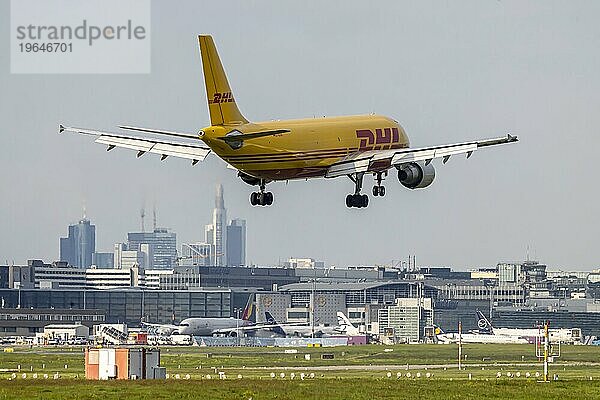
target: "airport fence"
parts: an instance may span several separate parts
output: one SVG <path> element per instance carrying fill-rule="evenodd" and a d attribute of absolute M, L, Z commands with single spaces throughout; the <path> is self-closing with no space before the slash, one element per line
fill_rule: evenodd
<path fill-rule="evenodd" d="M 345 346 L 348 344 L 348 338 L 343 337 L 327 338 L 271 338 L 249 337 L 211 337 L 195 336 L 195 343 L 201 346 L 218 347 L 230 347 L 234 346 L 257 347 L 322 347 Z"/>

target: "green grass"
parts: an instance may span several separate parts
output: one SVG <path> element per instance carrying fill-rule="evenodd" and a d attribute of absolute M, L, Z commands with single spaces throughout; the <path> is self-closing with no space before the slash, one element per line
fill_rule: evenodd
<path fill-rule="evenodd" d="M 351 379 L 295 381 L 245 379 L 247 380 L 211 381 L 188 381 L 166 382 L 152 381 L 88 382 L 80 380 L 27 383 L 23 381 L 5 382 L 0 388 L 0 399 L 102 399 L 176 399 L 180 400 L 195 399 L 251 399 L 255 400 L 268 399 L 325 399 L 329 400 L 346 399 L 504 399 L 595 399 L 600 398 L 600 382 L 590 382 L 574 381 L 545 384 L 533 382 L 497 381 L 490 382 L 482 381 L 461 382 L 457 381 L 404 381 L 377 379 Z"/>
<path fill-rule="evenodd" d="M 84 380 L 83 348 L 15 348 L 14 352 L 0 354 L 0 399 L 24 398 L 41 399 L 110 399 L 114 398 L 167 399 L 215 398 L 240 399 L 317 399 L 426 398 L 547 399 L 600 398 L 600 346 L 563 346 L 561 356 L 550 367 L 551 374 L 559 374 L 559 381 L 546 384 L 537 383 L 536 372 L 541 373 L 542 367 L 536 358 L 534 345 L 465 345 L 463 351 L 466 356 L 465 369 L 459 371 L 456 366 L 457 347 L 453 345 L 412 345 L 382 346 L 371 345 L 367 346 L 324 348 L 298 348 L 297 354 L 286 354 L 283 348 L 238 348 L 166 347 L 161 349 L 161 364 L 166 367 L 170 377 L 167 381 L 155 381 L 101 382 Z M 300 373 L 316 375 L 314 379 L 299 380 Z M 334 360 L 321 360 L 322 353 L 334 354 Z M 224 372 L 228 378 L 224 381 L 216 379 L 219 372 Z M 57 371 L 61 379 L 51 379 Z M 311 360 L 305 360 L 304 354 L 311 354 Z M 294 380 L 289 379 L 292 372 L 296 375 Z M 43 374 L 49 374 L 49 379 L 43 379 Z M 38 374 L 37 379 L 31 379 L 34 373 Z M 278 377 L 283 372 L 286 378 Z M 14 372 L 16 379 L 11 379 Z"/>

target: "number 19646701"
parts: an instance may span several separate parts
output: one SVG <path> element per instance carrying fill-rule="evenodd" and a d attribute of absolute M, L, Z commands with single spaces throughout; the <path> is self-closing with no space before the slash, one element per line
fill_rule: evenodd
<path fill-rule="evenodd" d="M 19 43 L 19 48 L 21 52 L 31 52 L 35 53 L 40 52 L 56 52 L 54 53 L 60 52 L 65 53 L 72 52 L 72 43 L 56 42 L 43 43 L 31 42 L 27 42 L 23 43 Z"/>

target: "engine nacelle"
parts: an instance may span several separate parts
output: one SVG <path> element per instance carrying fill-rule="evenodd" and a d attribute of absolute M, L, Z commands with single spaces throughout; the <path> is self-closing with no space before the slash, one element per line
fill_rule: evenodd
<path fill-rule="evenodd" d="M 398 179 L 402 185 L 410 189 L 424 188 L 432 184 L 435 178 L 435 169 L 432 164 L 426 165 L 422 162 L 411 162 L 413 163 L 402 164 L 398 169 Z"/>

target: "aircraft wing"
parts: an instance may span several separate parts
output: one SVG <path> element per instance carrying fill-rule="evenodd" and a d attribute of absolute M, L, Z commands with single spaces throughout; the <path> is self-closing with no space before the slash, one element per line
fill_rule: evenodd
<path fill-rule="evenodd" d="M 324 177 L 331 178 L 358 173 L 363 173 L 374 172 L 408 163 L 422 161 L 427 165 L 436 158 L 442 158 L 445 164 L 452 155 L 462 154 L 466 154 L 468 159 L 472 153 L 480 148 L 495 145 L 511 143 L 518 141 L 517 137 L 509 134 L 504 137 L 430 147 L 398 149 L 384 150 L 375 150 L 355 153 L 350 155 L 345 159 L 331 166 Z"/>
<path fill-rule="evenodd" d="M 207 147 L 188 143 L 159 140 L 149 137 L 138 137 L 108 132 L 72 127 L 66 127 L 60 124 L 59 129 L 60 133 L 67 131 L 82 134 L 96 136 L 95 142 L 102 144 L 107 145 L 107 152 L 116 147 L 124 148 L 137 151 L 137 157 L 141 156 L 147 152 L 161 155 L 161 161 L 170 156 L 192 160 L 192 165 L 204 160 L 211 150 Z M 178 137 L 182 137 L 190 139 L 198 139 L 197 136 L 174 132 L 122 126 L 121 128 L 131 130 Z"/>

